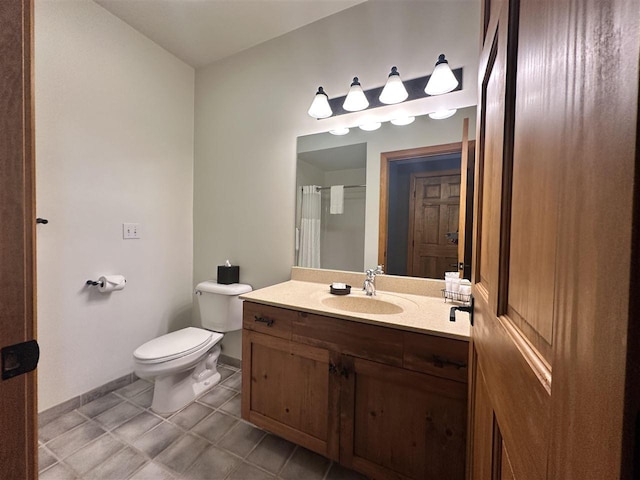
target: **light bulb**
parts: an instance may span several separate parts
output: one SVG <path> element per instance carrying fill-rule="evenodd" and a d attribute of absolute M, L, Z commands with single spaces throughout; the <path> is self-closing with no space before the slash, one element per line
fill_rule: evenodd
<path fill-rule="evenodd" d="M 370 122 L 360 125 L 359 128 L 365 131 L 373 131 L 378 129 L 382 126 L 380 122 Z"/>
<path fill-rule="evenodd" d="M 349 128 L 343 127 L 341 128 L 334 129 L 329 131 L 332 135 L 335 135 L 340 136 L 345 135 L 349 133 Z"/>
<path fill-rule="evenodd" d="M 312 117 L 318 119 L 331 117 L 333 113 L 328 101 L 328 96 L 320 85 L 316 94 L 308 111 L 308 114 Z"/>
<path fill-rule="evenodd" d="M 404 116 L 406 117 L 401 117 L 394 119 L 390 120 L 390 121 L 393 125 L 402 126 L 408 125 L 414 122 L 416 117 L 412 116 Z"/>
<path fill-rule="evenodd" d="M 445 119 L 450 117 L 454 115 L 457 111 L 457 109 L 450 109 L 448 110 L 440 110 L 436 112 L 430 113 L 428 114 L 431 119 L 437 119 L 435 120 Z"/>
<path fill-rule="evenodd" d="M 402 81 L 401 81 L 397 67 L 393 66 L 387 80 L 387 82 L 380 95 L 379 100 L 385 104 L 394 104 L 402 102 L 408 98 L 408 93 Z"/>
<path fill-rule="evenodd" d="M 366 109 L 370 105 L 359 82 L 358 77 L 354 77 L 348 93 L 346 97 L 343 105 L 343 109 L 350 112 L 358 111 Z"/>
<path fill-rule="evenodd" d="M 450 92 L 456 88 L 459 83 L 450 68 L 444 54 L 440 54 L 437 62 L 424 91 L 429 95 L 438 95 Z"/>

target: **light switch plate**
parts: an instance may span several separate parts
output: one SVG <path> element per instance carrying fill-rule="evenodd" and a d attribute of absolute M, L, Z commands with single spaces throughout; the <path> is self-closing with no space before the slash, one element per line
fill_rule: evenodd
<path fill-rule="evenodd" d="M 140 225 L 137 223 L 123 223 L 123 239 L 140 239 Z"/>

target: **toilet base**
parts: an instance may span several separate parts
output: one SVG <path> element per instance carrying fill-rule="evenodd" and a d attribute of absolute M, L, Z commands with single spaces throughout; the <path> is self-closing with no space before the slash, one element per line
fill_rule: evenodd
<path fill-rule="evenodd" d="M 221 351 L 220 345 L 216 345 L 195 367 L 182 372 L 175 373 L 162 377 L 155 377 L 153 398 L 151 408 L 155 412 L 161 414 L 172 413 L 185 407 L 203 393 L 220 382 L 221 375 L 217 370 L 217 361 Z"/>

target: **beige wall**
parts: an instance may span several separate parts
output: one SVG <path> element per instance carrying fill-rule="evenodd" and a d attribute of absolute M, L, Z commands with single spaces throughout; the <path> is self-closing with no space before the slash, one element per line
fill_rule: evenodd
<path fill-rule="evenodd" d="M 333 97 L 345 95 L 352 76 L 358 75 L 365 89 L 383 85 L 391 66 L 396 65 L 406 80 L 430 74 L 438 54 L 445 52 L 453 67 L 464 66 L 465 81 L 461 92 L 410 103 L 431 111 L 451 100 L 458 106 L 475 105 L 479 28 L 479 2 L 419 2 L 393 1 L 370 1 L 228 58 L 196 72 L 194 188 L 194 283 L 214 277 L 216 266 L 227 258 L 241 266 L 241 281 L 257 288 L 287 280 L 294 257 L 296 136 L 332 129 L 337 122 L 356 123 L 363 114 L 350 114 L 338 119 L 314 120 L 305 113 L 319 84 Z M 224 341 L 225 354 L 240 358 L 240 335 L 231 334 Z M 367 206 L 367 243 L 377 244 L 377 227 L 369 234 L 373 214 Z M 368 169 L 368 181 L 376 181 L 374 169 Z M 378 111 L 388 112 L 389 106 Z"/>
<path fill-rule="evenodd" d="M 190 323 L 192 303 L 192 235 L 194 70 L 171 55 L 91 1 L 35 1 L 35 52 L 37 213 L 51 222 L 38 227 L 38 340 L 42 349 L 39 367 L 39 407 L 41 411 L 131 372 L 133 350 L 145 341 Z M 106 296 L 84 286 L 85 280 L 112 273 L 125 274 L 128 282 L 125 289 Z M 122 222 L 140 222 L 142 239 L 122 240 Z"/>

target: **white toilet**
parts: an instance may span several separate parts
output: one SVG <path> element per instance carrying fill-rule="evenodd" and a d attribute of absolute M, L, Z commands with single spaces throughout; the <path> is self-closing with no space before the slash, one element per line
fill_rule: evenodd
<path fill-rule="evenodd" d="M 185 406 L 205 391 L 220 382 L 220 374 L 217 370 L 217 362 L 221 349 L 219 344 L 225 332 L 233 331 L 242 329 L 242 302 L 238 295 L 252 291 L 251 286 L 244 284 L 220 284 L 210 281 L 206 281 L 197 285 L 195 292 L 197 296 L 201 320 L 203 328 L 188 327 L 162 336 L 147 342 L 134 351 L 134 372 L 138 377 L 155 381 L 152 404 L 151 408 L 156 412 L 164 414 L 174 412 Z"/>

